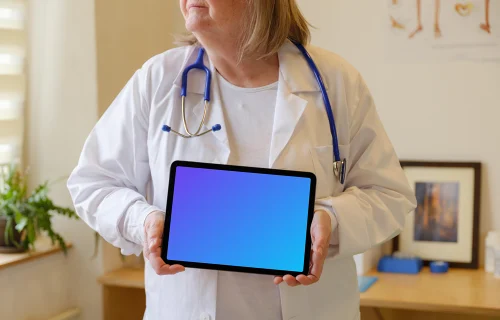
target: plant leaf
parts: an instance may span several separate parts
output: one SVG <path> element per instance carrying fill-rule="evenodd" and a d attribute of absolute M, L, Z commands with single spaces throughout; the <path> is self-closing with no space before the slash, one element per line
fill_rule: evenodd
<path fill-rule="evenodd" d="M 67 247 L 63 237 L 53 230 L 51 218 L 56 214 L 70 218 L 80 219 L 74 209 L 56 206 L 53 201 L 49 197 L 49 182 L 47 181 L 35 187 L 32 191 L 28 192 L 28 185 L 27 181 L 28 171 L 21 171 L 16 163 L 11 163 L 10 167 L 5 170 L 0 170 L 0 176 L 3 176 L 2 183 L 0 187 L 0 216 L 6 217 L 8 226 L 5 231 L 4 237 L 7 243 L 16 243 L 14 237 L 17 236 L 16 230 L 24 233 L 20 245 L 27 249 L 33 246 L 39 233 L 43 231 L 47 232 L 53 244 L 58 243 L 66 253 Z"/>
<path fill-rule="evenodd" d="M 60 214 L 69 218 L 73 218 L 78 220 L 79 218 L 75 211 L 69 208 L 55 206 L 54 205 L 53 210 Z"/>
<path fill-rule="evenodd" d="M 14 212 L 14 216 L 17 220 L 17 217 L 23 216 L 22 215 L 20 211 L 19 212 L 18 206 L 17 208 L 14 204 L 10 203 L 11 204 L 8 204 L 9 209 L 13 211 Z"/>
<path fill-rule="evenodd" d="M 34 224 L 33 222 L 29 220 L 27 226 L 27 235 L 28 243 L 33 244 L 36 238 L 36 233 L 35 229 Z"/>
<path fill-rule="evenodd" d="M 14 210 L 15 214 L 14 216 L 16 224 L 18 224 L 22 222 L 20 221 L 24 218 L 25 218 L 18 209 L 14 207 L 15 211 Z"/>
<path fill-rule="evenodd" d="M 14 238 L 14 229 L 12 223 L 13 225 L 13 219 L 10 215 L 7 219 L 5 234 L 5 240 L 6 244 L 13 244 L 17 247 L 21 246 L 20 245 Z"/>
<path fill-rule="evenodd" d="M 9 240 L 10 236 L 10 231 L 12 224 L 11 220 L 12 218 L 8 216 L 6 218 L 6 225 L 4 235 L 4 240 L 7 245 L 11 242 Z"/>
<path fill-rule="evenodd" d="M 16 217 L 16 224 L 15 229 L 20 232 L 22 232 L 25 228 L 29 221 L 27 217 L 21 217 L 18 222 Z"/>

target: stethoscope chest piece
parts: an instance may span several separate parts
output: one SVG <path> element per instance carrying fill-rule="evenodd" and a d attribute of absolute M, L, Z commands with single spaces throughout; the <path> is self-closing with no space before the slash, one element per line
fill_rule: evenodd
<path fill-rule="evenodd" d="M 333 164 L 333 170 L 335 175 L 339 180 L 341 184 L 344 184 L 345 182 L 347 167 L 347 162 L 345 158 L 343 160 L 339 161 L 335 161 Z"/>

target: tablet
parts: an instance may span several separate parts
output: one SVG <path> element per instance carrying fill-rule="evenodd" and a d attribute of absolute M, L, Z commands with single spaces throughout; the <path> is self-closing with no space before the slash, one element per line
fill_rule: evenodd
<path fill-rule="evenodd" d="M 168 264 L 180 264 L 187 268 L 194 268 L 253 273 L 283 276 L 289 274 L 295 276 L 302 274 L 308 275 L 311 245 L 310 228 L 314 210 L 316 179 L 314 173 L 181 161 L 175 161 L 171 167 L 162 249 L 162 259 Z"/>

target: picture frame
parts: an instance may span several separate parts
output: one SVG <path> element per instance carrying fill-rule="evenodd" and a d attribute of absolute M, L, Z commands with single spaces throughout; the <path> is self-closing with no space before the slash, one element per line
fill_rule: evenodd
<path fill-rule="evenodd" d="M 397 251 L 416 256 L 422 259 L 426 266 L 432 261 L 443 261 L 448 262 L 451 268 L 458 268 L 477 269 L 479 265 L 478 257 L 481 190 L 481 162 L 417 161 L 405 160 L 400 163 L 415 193 L 417 204 L 416 209 L 408 215 L 404 228 L 401 233 L 392 240 L 392 249 L 393 253 Z"/>

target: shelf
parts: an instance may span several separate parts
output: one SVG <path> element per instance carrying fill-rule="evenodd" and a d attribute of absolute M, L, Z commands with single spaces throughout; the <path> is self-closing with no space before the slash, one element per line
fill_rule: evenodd
<path fill-rule="evenodd" d="M 59 253 L 62 253 L 62 249 L 58 246 L 53 246 L 48 238 L 42 238 L 36 242 L 35 246 L 36 250 L 27 252 L 17 253 L 0 253 L 0 270 L 9 267 L 21 264 L 30 261 Z M 66 244 L 69 250 L 72 246 L 71 243 Z"/>
<path fill-rule="evenodd" d="M 98 281 L 102 284 L 108 286 L 118 287 L 131 288 L 144 289 L 144 269 L 127 268 L 123 268 L 108 273 L 100 277 L 99 277 Z"/>

